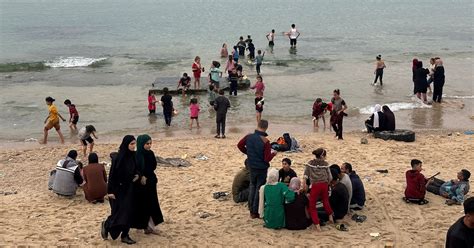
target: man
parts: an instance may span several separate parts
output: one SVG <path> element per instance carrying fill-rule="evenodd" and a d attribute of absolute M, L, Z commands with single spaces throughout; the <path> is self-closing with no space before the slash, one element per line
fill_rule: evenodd
<path fill-rule="evenodd" d="M 238 42 L 236 45 L 238 48 L 239 53 L 239 57 L 245 58 L 245 55 L 246 43 L 241 35 Z"/>
<path fill-rule="evenodd" d="M 79 185 L 83 184 L 83 179 L 80 172 L 81 170 L 76 159 L 78 155 L 77 150 L 70 150 L 68 153 L 66 158 L 61 160 L 57 164 L 56 171 L 54 175 L 51 176 L 55 178 L 53 178 L 51 187 L 54 193 L 62 196 L 66 196 L 70 197 L 76 195 L 76 191 Z"/>
<path fill-rule="evenodd" d="M 268 128 L 268 121 L 264 120 L 259 121 L 257 128 L 253 134 L 249 134 L 240 140 L 237 146 L 241 152 L 247 155 L 247 164 L 250 171 L 250 186 L 248 204 L 250 212 L 250 215 L 252 219 L 260 217 L 258 213 L 259 195 L 259 188 L 266 183 L 267 171 L 270 165 L 270 162 L 277 153 L 271 149 L 270 141 L 266 137 L 268 136 L 266 132 Z"/>
<path fill-rule="evenodd" d="M 352 196 L 352 191 L 353 191 L 352 187 L 352 183 L 348 175 L 342 172 L 340 167 L 336 164 L 334 164 L 330 166 L 330 169 L 337 173 L 338 178 L 340 182 L 341 183 L 346 187 L 348 194 L 348 212 L 346 213 L 349 213 L 350 204 Z"/>
<path fill-rule="evenodd" d="M 237 203 L 248 201 L 249 190 L 250 180 L 250 173 L 247 167 L 247 159 L 245 162 L 246 166 L 243 168 L 238 172 L 234 178 L 232 185 L 232 194 L 234 202 Z"/>
<path fill-rule="evenodd" d="M 365 195 L 365 191 L 363 183 L 360 178 L 356 173 L 356 172 L 352 170 L 352 166 L 351 164 L 347 162 L 342 164 L 341 172 L 348 174 L 352 184 L 352 197 L 350 203 L 350 209 L 358 210 L 362 210 L 365 204 L 366 199 Z"/>
<path fill-rule="evenodd" d="M 300 35 L 300 33 L 296 28 L 295 24 L 292 24 L 291 27 L 290 31 L 287 34 L 290 40 L 290 44 L 291 48 L 296 48 L 297 39 Z"/>
<path fill-rule="evenodd" d="M 224 90 L 220 89 L 222 90 L 219 90 L 219 96 L 215 99 L 214 104 L 214 108 L 216 112 L 216 116 L 217 132 L 215 138 L 226 138 L 225 134 L 225 130 L 226 116 L 228 108 L 230 108 L 230 101 L 224 95 Z"/>
<path fill-rule="evenodd" d="M 270 46 L 268 47 L 273 47 L 274 45 L 275 31 L 273 28 L 272 31 L 266 35 L 267 40 L 269 41 L 268 45 Z"/>
<path fill-rule="evenodd" d="M 449 229 L 447 233 L 445 248 L 459 248 L 463 247 L 470 248 L 474 247 L 474 197 L 469 197 L 464 203 L 464 210 L 465 216 L 462 217 L 452 225 Z"/>

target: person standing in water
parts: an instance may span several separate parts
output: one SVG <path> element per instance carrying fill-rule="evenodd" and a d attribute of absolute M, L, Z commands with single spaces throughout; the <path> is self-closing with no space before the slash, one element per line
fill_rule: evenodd
<path fill-rule="evenodd" d="M 235 45 L 238 47 L 239 55 L 240 56 L 244 58 L 245 58 L 245 55 L 246 43 L 243 38 L 242 35 L 239 39 L 238 43 Z"/>
<path fill-rule="evenodd" d="M 443 63 L 441 59 L 437 58 L 435 62 L 437 64 L 436 65 L 433 77 L 433 83 L 434 87 L 433 92 L 433 102 L 436 102 L 441 103 L 442 97 L 443 88 L 445 81 L 445 73 Z"/>
<path fill-rule="evenodd" d="M 228 51 L 227 44 L 225 43 L 223 43 L 221 50 L 221 58 L 226 58 L 228 55 Z"/>
<path fill-rule="evenodd" d="M 174 109 L 173 106 L 172 97 L 169 93 L 169 91 L 167 87 L 166 87 L 164 88 L 163 89 L 163 95 L 161 98 L 161 103 L 163 110 L 163 114 L 165 121 L 166 126 L 171 126 L 172 114 Z"/>
<path fill-rule="evenodd" d="M 266 35 L 267 40 L 269 41 L 268 45 L 271 49 L 274 45 L 275 31 L 273 28 L 272 31 Z"/>
<path fill-rule="evenodd" d="M 296 48 L 297 40 L 300 35 L 300 33 L 296 28 L 295 24 L 292 24 L 291 27 L 290 31 L 287 33 L 285 34 L 289 37 L 290 41 L 290 44 L 291 48 Z"/>
<path fill-rule="evenodd" d="M 60 138 L 61 143 L 64 144 L 64 138 L 62 133 L 60 129 L 60 125 L 59 118 L 63 119 L 62 120 L 62 121 L 66 121 L 58 112 L 57 107 L 52 103 L 56 100 L 51 97 L 47 97 L 45 100 L 47 105 L 48 105 L 49 114 L 47 118 L 45 119 L 44 124 L 45 124 L 44 129 L 44 137 L 42 142 L 40 143 L 45 144 L 47 144 L 48 133 L 50 129 L 54 127 L 58 134 Z"/>
<path fill-rule="evenodd" d="M 201 60 L 199 56 L 196 56 L 193 63 L 192 68 L 194 79 L 194 89 L 200 89 L 200 84 L 201 72 L 204 72 L 204 68 L 201 65 L 200 60 Z"/>
<path fill-rule="evenodd" d="M 330 121 L 334 131 L 336 132 L 336 136 L 339 140 L 343 139 L 342 135 L 343 127 L 342 128 L 343 122 L 343 118 L 346 114 L 344 112 L 347 108 L 347 106 L 345 102 L 340 96 L 340 90 L 336 88 L 333 92 L 333 98 L 331 99 L 331 103 L 333 104 Z"/>
<path fill-rule="evenodd" d="M 373 85 L 375 85 L 378 79 L 379 79 L 381 87 L 383 84 L 382 80 L 383 78 L 383 71 L 386 66 L 383 60 L 381 55 L 378 55 L 376 58 L 376 67 L 374 72 L 375 76 L 375 81 L 374 79 Z"/>

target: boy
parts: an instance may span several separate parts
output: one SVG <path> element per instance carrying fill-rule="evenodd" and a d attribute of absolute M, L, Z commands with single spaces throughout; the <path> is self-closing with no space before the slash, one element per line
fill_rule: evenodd
<path fill-rule="evenodd" d="M 71 130 L 77 130 L 77 124 L 79 119 L 79 115 L 77 110 L 74 104 L 73 105 L 69 99 L 65 99 L 64 103 L 69 109 L 70 117 L 69 122 L 69 126 Z"/>
<path fill-rule="evenodd" d="M 230 93 L 231 97 L 232 95 L 237 96 L 238 80 L 239 79 L 238 76 L 236 68 L 234 68 L 230 71 L 229 72 L 230 89 Z"/>
<path fill-rule="evenodd" d="M 238 49 L 239 53 L 239 57 L 241 57 L 245 58 L 245 55 L 246 43 L 243 39 L 243 36 L 240 36 L 239 41 L 236 45 Z"/>
<path fill-rule="evenodd" d="M 455 204 L 460 205 L 463 203 L 465 196 L 470 191 L 469 180 L 471 174 L 468 170 L 463 169 L 457 173 L 457 179 L 450 180 L 441 185 L 440 190 L 440 195 L 449 199 L 445 201 L 447 205 L 451 205 Z"/>
<path fill-rule="evenodd" d="M 181 87 L 182 87 L 182 95 L 184 96 L 186 95 L 186 91 L 190 88 L 191 84 L 191 79 L 188 75 L 187 73 L 183 73 L 183 75 L 178 82 L 177 90 L 178 89 Z"/>
<path fill-rule="evenodd" d="M 282 167 L 279 171 L 279 179 L 278 181 L 287 184 L 285 185 L 289 185 L 290 181 L 293 177 L 297 177 L 297 176 L 296 172 L 292 169 L 290 168 L 292 161 L 288 158 L 284 158 L 282 161 Z"/>
<path fill-rule="evenodd" d="M 214 87 L 217 91 L 219 90 L 220 78 L 221 76 L 222 78 L 222 71 L 218 68 L 220 67 L 220 63 L 216 61 L 213 61 L 211 67 L 209 75 L 210 80 L 210 84 L 214 86 Z"/>
<path fill-rule="evenodd" d="M 408 203 L 418 203 L 419 205 L 423 205 L 428 203 L 428 201 L 424 199 L 426 192 L 426 185 L 434 179 L 427 180 L 421 172 L 422 170 L 422 161 L 415 159 L 411 160 L 411 165 L 412 169 L 406 172 L 406 179 L 407 187 L 406 187 L 404 200 Z"/>
<path fill-rule="evenodd" d="M 317 98 L 313 105 L 313 110 L 312 114 L 313 118 L 313 126 L 316 128 L 320 127 L 319 126 L 319 118 L 322 118 L 324 126 L 324 130 L 326 128 L 326 124 L 324 115 L 327 111 L 327 109 L 328 105 L 326 103 L 322 102 L 322 99 L 321 98 Z"/>
<path fill-rule="evenodd" d="M 90 147 L 90 153 L 92 153 L 94 145 L 94 141 L 91 136 L 92 136 L 96 139 L 98 139 L 98 138 L 95 133 L 96 131 L 95 127 L 92 125 L 88 125 L 82 128 L 81 128 L 78 134 L 78 136 L 80 140 L 83 147 L 83 153 L 84 157 L 86 157 L 87 143 L 89 143 Z"/>
<path fill-rule="evenodd" d="M 215 89 L 213 85 L 209 85 L 209 102 L 210 106 L 213 106 L 216 98 L 216 94 Z"/>
<path fill-rule="evenodd" d="M 261 71 L 260 69 L 262 64 L 265 53 L 264 51 L 263 53 L 263 55 L 261 50 L 258 50 L 257 53 L 258 55 L 256 57 L 256 70 L 258 75 L 260 75 L 260 71 Z"/>
<path fill-rule="evenodd" d="M 255 47 L 253 43 L 252 44 L 252 39 L 249 39 L 249 40 L 248 44 L 247 49 L 249 52 L 249 60 L 252 61 L 255 59 Z"/>
<path fill-rule="evenodd" d="M 226 138 L 225 133 L 226 113 L 227 115 L 228 108 L 230 108 L 230 101 L 224 95 L 224 90 L 220 89 L 222 90 L 219 90 L 219 95 L 215 100 L 214 104 L 214 108 L 216 111 L 216 115 L 217 133 L 215 137 L 216 138 Z"/>
<path fill-rule="evenodd" d="M 272 48 L 274 45 L 275 30 L 273 29 L 272 28 L 271 32 L 266 35 L 266 37 L 269 42 L 268 46 Z"/>

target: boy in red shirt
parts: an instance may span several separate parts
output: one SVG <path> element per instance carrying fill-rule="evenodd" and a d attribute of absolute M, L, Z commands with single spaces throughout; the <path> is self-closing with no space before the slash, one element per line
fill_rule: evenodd
<path fill-rule="evenodd" d="M 417 203 L 421 205 L 427 204 L 429 202 L 423 198 L 425 198 L 426 190 L 426 185 L 434 179 L 429 179 L 425 178 L 423 174 L 421 173 L 422 169 L 422 162 L 414 158 L 411 162 L 412 169 L 406 172 L 406 177 L 407 187 L 406 187 L 404 200 L 408 203 Z"/>
<path fill-rule="evenodd" d="M 77 126 L 76 126 L 79 119 L 79 115 L 77 110 L 74 104 L 73 105 L 69 99 L 65 99 L 64 103 L 69 109 L 70 117 L 69 121 L 69 125 L 70 129 L 75 131 L 77 130 Z"/>

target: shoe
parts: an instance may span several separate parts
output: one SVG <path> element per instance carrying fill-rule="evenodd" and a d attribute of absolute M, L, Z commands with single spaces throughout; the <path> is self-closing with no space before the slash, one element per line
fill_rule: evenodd
<path fill-rule="evenodd" d="M 109 239 L 108 238 L 108 233 L 105 226 L 105 221 L 102 221 L 101 226 L 101 237 L 105 240 Z"/>
<path fill-rule="evenodd" d="M 131 244 L 135 244 L 137 242 L 133 240 L 128 236 L 127 237 L 121 238 L 121 242 L 124 243 L 131 245 Z"/>
<path fill-rule="evenodd" d="M 224 135 L 222 135 L 221 138 L 224 139 L 227 137 Z"/>
<path fill-rule="evenodd" d="M 215 138 L 220 138 L 220 135 L 216 135 L 216 136 L 213 137 Z"/>
<path fill-rule="evenodd" d="M 259 214 L 251 213 L 250 215 L 251 219 L 260 218 Z"/>

